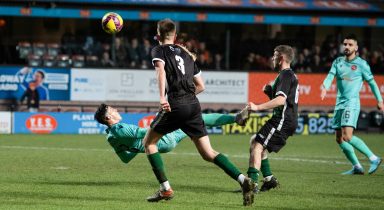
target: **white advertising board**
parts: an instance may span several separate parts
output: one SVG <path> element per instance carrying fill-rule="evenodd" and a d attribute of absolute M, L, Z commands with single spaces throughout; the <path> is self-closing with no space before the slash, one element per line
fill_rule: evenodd
<path fill-rule="evenodd" d="M 71 69 L 71 83 L 70 100 L 87 101 L 106 101 L 106 89 L 108 81 L 106 77 L 108 70 L 83 69 Z"/>
<path fill-rule="evenodd" d="M 11 112 L 0 112 L 0 133 L 5 134 L 10 134 L 11 132 Z"/>
<path fill-rule="evenodd" d="M 248 73 L 240 72 L 208 72 L 204 71 L 206 72 L 202 72 L 202 76 L 205 82 L 205 91 L 198 95 L 200 102 L 213 103 L 246 103 L 248 100 Z"/>
<path fill-rule="evenodd" d="M 103 70 L 89 69 L 72 69 L 71 76 L 71 100 L 88 101 L 123 101 L 146 102 L 157 102 L 159 98 L 155 70 L 125 70 L 107 69 Z M 244 103 L 248 101 L 248 73 L 212 72 L 203 72 L 202 75 L 206 84 L 206 89 L 199 97 L 200 102 L 219 103 Z"/>

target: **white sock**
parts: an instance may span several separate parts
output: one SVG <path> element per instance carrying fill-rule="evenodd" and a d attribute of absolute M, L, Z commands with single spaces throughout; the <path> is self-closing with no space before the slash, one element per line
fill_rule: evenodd
<path fill-rule="evenodd" d="M 237 181 L 241 184 L 243 184 L 245 177 L 243 174 L 240 174 L 237 179 Z"/>
<path fill-rule="evenodd" d="M 162 191 L 166 191 L 170 189 L 171 188 L 170 185 L 169 181 L 166 181 L 160 184 L 160 188 Z"/>
<path fill-rule="evenodd" d="M 379 158 L 375 155 L 373 155 L 369 157 L 369 160 L 371 161 L 375 161 Z"/>
<path fill-rule="evenodd" d="M 268 181 L 266 182 L 270 181 L 273 176 L 274 175 L 269 175 L 271 176 L 264 177 L 264 181 Z"/>

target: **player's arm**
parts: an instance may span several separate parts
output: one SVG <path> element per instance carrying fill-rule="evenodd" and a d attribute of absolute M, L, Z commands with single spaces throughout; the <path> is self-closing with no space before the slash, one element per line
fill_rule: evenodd
<path fill-rule="evenodd" d="M 123 162 L 127 164 L 135 157 L 137 157 L 135 156 L 139 153 L 135 153 L 127 151 L 120 151 L 118 154 L 116 151 L 116 153 L 121 160 Z"/>
<path fill-rule="evenodd" d="M 205 86 L 204 81 L 201 75 L 201 71 L 198 67 L 196 63 L 194 63 L 194 77 L 193 81 L 195 86 L 195 93 L 196 95 L 204 91 L 205 90 Z"/>
<path fill-rule="evenodd" d="M 111 146 L 114 150 L 115 152 L 122 162 L 127 163 L 129 163 L 137 154 L 138 153 L 130 152 L 129 152 L 127 147 L 122 144 L 119 143 L 118 139 L 112 136 L 109 136 L 108 139 L 108 141 Z"/>
<path fill-rule="evenodd" d="M 272 109 L 276 107 L 283 106 L 286 102 L 287 97 L 291 88 L 291 85 L 294 79 L 296 79 L 294 75 L 287 71 L 285 71 L 281 73 L 280 78 L 276 84 L 275 85 L 276 89 L 274 90 L 276 91 L 275 98 L 267 102 L 257 105 L 251 102 L 248 105 L 248 109 L 252 111 L 258 111 Z"/>
<path fill-rule="evenodd" d="M 377 107 L 380 111 L 384 111 L 384 109 L 383 100 L 378 86 L 374 79 L 373 79 L 369 81 L 368 82 L 368 83 L 375 97 L 378 102 Z"/>
<path fill-rule="evenodd" d="M 160 61 L 155 61 L 154 64 L 156 72 L 157 77 L 158 85 L 160 100 L 160 104 L 162 109 L 168 112 L 172 111 L 171 110 L 170 106 L 165 96 L 166 82 L 166 73 L 164 67 L 164 63 Z"/>
<path fill-rule="evenodd" d="M 328 74 L 322 84 L 321 91 L 321 100 L 323 100 L 325 98 L 326 94 L 329 89 L 336 74 L 336 67 L 337 69 L 336 63 L 336 59 L 333 63 L 331 68 Z"/>
<path fill-rule="evenodd" d="M 362 72 L 363 78 L 369 85 L 375 97 L 378 102 L 377 106 L 379 110 L 383 111 L 384 107 L 383 106 L 383 100 L 381 95 L 380 90 L 375 80 L 374 79 L 373 75 L 370 69 L 370 67 L 366 62 L 365 64 Z"/>
<path fill-rule="evenodd" d="M 194 76 L 195 92 L 196 95 L 204 91 L 205 89 L 204 81 L 203 80 L 201 76 L 202 75 L 197 75 L 199 76 Z"/>
<path fill-rule="evenodd" d="M 165 59 L 163 51 L 161 47 L 157 46 L 152 49 L 151 53 L 152 59 L 152 63 L 155 68 L 157 77 L 160 100 L 160 102 L 161 108 L 167 112 L 171 111 L 170 105 L 169 104 L 165 96 L 166 82 L 166 73 L 164 68 L 165 66 Z"/>
<path fill-rule="evenodd" d="M 278 96 L 271 100 L 267 102 L 257 105 L 252 102 L 251 101 L 248 105 L 250 110 L 253 111 L 258 111 L 272 109 L 276 107 L 284 105 L 286 101 L 286 96 L 284 95 L 278 95 Z"/>
<path fill-rule="evenodd" d="M 119 142 L 115 137 L 111 136 L 108 137 L 108 142 L 111 146 L 115 151 L 116 155 L 120 158 L 121 161 L 125 163 L 129 163 L 135 156 L 136 158 L 137 153 L 133 152 L 129 152 L 127 147 Z"/>

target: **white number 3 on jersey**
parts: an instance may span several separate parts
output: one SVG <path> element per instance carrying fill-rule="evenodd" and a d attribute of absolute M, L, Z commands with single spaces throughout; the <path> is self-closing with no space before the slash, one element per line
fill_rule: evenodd
<path fill-rule="evenodd" d="M 178 63 L 178 66 L 177 66 L 180 71 L 181 71 L 184 76 L 185 74 L 185 69 L 184 62 L 183 58 L 177 55 L 175 55 L 175 58 Z"/>

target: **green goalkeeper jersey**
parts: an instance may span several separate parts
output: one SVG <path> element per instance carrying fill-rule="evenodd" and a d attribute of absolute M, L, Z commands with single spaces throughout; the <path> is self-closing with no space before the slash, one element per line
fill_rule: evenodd
<path fill-rule="evenodd" d="M 133 159 L 138 153 L 144 153 L 144 146 L 142 140 L 147 132 L 147 128 L 141 128 L 135 125 L 131 124 L 122 123 L 118 123 L 111 126 L 106 129 L 107 136 L 106 137 L 109 143 L 114 149 L 116 153 L 123 162 L 127 163 Z M 159 153 L 165 153 L 169 152 L 175 148 L 179 142 L 187 136 L 181 129 L 172 132 L 165 135 L 158 141 L 157 145 Z M 235 122 L 235 116 L 227 114 L 210 113 L 212 114 L 203 114 L 203 119 L 206 126 L 218 126 L 233 123 Z"/>
<path fill-rule="evenodd" d="M 361 58 L 357 56 L 352 60 L 347 61 L 345 56 L 336 58 L 333 63 L 330 71 L 323 83 L 326 90 L 330 90 L 329 89 L 335 76 L 336 77 L 337 89 L 337 96 L 335 110 L 350 108 L 353 109 L 360 109 L 360 96 L 359 96 L 364 80 L 371 84 L 371 80 L 377 86 L 375 82 L 369 66 L 367 62 Z M 379 93 L 377 97 L 379 101 L 382 100 Z M 377 95 L 374 91 L 375 96 Z"/>
<path fill-rule="evenodd" d="M 123 162 L 127 163 L 137 155 L 137 153 L 144 153 L 144 146 L 142 140 L 147 132 L 147 128 L 141 128 L 135 125 L 122 123 L 117 123 L 106 129 L 107 137 L 108 142 L 114 149 L 116 153 L 120 158 Z M 177 143 L 187 136 L 185 133 L 180 130 L 175 131 L 165 135 L 159 140 L 157 144 L 159 152 L 164 153 L 171 151 L 172 149 L 176 147 Z"/>

